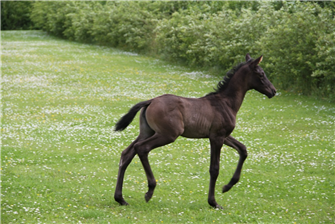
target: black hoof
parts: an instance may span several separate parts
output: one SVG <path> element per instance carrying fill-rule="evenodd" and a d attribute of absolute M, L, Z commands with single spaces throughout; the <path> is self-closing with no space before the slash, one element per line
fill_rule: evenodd
<path fill-rule="evenodd" d="M 125 206 L 130 205 L 122 198 L 115 198 L 117 197 L 114 198 L 116 202 L 118 202 L 121 206 Z"/>
<path fill-rule="evenodd" d="M 215 200 L 211 200 L 209 199 L 208 201 L 209 205 L 213 207 L 215 209 L 223 209 L 223 207 L 218 204 Z"/>
<path fill-rule="evenodd" d="M 130 204 L 125 201 L 119 204 L 122 206 L 128 206 Z"/>
<path fill-rule="evenodd" d="M 220 205 L 218 204 L 213 208 L 218 209 L 222 209 L 224 208 Z"/>
<path fill-rule="evenodd" d="M 211 208 L 218 209 L 223 209 L 223 207 L 221 205 L 217 204 L 209 204 L 213 207 Z"/>

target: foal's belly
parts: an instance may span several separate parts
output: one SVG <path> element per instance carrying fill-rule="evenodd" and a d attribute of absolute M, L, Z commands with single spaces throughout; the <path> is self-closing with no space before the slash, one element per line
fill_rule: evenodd
<path fill-rule="evenodd" d="M 191 122 L 187 123 L 184 123 L 184 131 L 181 135 L 181 136 L 189 138 L 208 138 L 209 134 L 210 125 L 205 122 Z"/>

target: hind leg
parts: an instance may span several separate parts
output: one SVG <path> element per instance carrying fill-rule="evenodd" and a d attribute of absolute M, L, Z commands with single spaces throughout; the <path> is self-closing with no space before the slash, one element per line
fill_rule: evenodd
<path fill-rule="evenodd" d="M 140 159 L 146 174 L 148 182 L 148 190 L 145 195 L 145 199 L 147 202 L 151 199 L 155 189 L 156 185 L 156 179 L 155 179 L 149 163 L 148 156 L 149 152 L 154 149 L 158 147 L 166 145 L 173 142 L 184 132 L 183 119 L 182 115 L 179 109 L 176 104 L 181 103 L 172 96 L 162 96 L 153 101 L 147 108 L 145 115 L 148 126 L 152 128 L 156 133 L 149 138 L 142 141 L 138 141 L 134 146 L 135 150 L 138 155 Z"/>
<path fill-rule="evenodd" d="M 128 166 L 136 154 L 135 150 L 134 149 L 134 144 L 139 140 L 137 139 L 133 142 L 122 152 L 119 164 L 119 168 L 117 180 L 117 183 L 114 195 L 114 199 L 121 205 L 128 205 L 128 204 L 124 199 L 122 195 L 122 189 L 124 177 L 125 172 Z"/>
<path fill-rule="evenodd" d="M 136 140 L 134 141 L 122 152 L 119 165 L 119 169 L 118 174 L 116 187 L 114 195 L 114 199 L 121 205 L 128 205 L 128 204 L 124 199 L 122 195 L 122 190 L 125 172 L 128 166 L 129 165 L 136 154 L 136 152 L 134 148 L 134 145 L 138 142 L 144 140 L 148 138 L 154 134 L 154 132 L 147 124 L 145 120 L 141 118 L 140 121 L 140 133 Z M 142 114 L 143 116 L 143 111 Z"/>
<path fill-rule="evenodd" d="M 139 157 L 141 161 L 147 177 L 148 183 L 148 190 L 146 194 L 145 195 L 145 199 L 147 203 L 151 198 L 152 198 L 156 184 L 156 180 L 151 169 L 148 158 L 148 155 L 151 150 L 158 147 L 166 145 L 175 141 L 175 139 L 179 136 L 168 135 L 164 135 L 156 133 L 153 136 L 143 141 L 139 141 L 139 142 L 135 144 L 134 148 Z"/>

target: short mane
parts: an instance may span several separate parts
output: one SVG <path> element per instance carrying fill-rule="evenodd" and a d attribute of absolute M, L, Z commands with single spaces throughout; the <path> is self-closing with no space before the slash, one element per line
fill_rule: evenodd
<path fill-rule="evenodd" d="M 227 72 L 223 79 L 224 80 L 219 81 L 216 88 L 214 88 L 214 92 L 211 92 L 206 95 L 206 96 L 218 93 L 224 91 L 227 87 L 228 86 L 231 79 L 236 72 L 243 66 L 253 60 L 254 59 L 250 59 L 246 62 L 242 62 L 235 66 L 230 70 Z"/>

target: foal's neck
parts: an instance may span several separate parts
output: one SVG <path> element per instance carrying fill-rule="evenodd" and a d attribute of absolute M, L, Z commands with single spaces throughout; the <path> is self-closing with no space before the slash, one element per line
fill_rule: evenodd
<path fill-rule="evenodd" d="M 229 86 L 221 93 L 220 94 L 222 97 L 227 103 L 230 108 L 237 114 L 237 113 L 241 106 L 244 99 L 245 95 L 249 88 L 247 86 L 245 82 L 245 75 L 240 73 L 241 74 L 235 74 L 231 79 L 229 83 Z"/>

